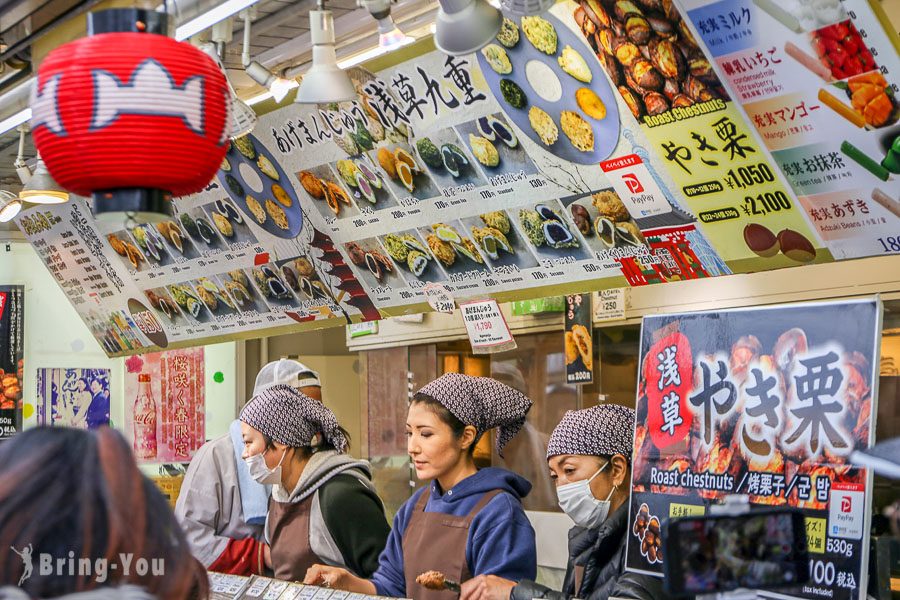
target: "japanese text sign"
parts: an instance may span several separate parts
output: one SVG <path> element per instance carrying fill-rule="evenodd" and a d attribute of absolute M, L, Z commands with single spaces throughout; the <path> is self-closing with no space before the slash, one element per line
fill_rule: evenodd
<path fill-rule="evenodd" d="M 474 354 L 494 353 L 516 348 L 516 343 L 496 300 L 489 300 L 472 301 L 460 304 L 460 308 Z"/>
<path fill-rule="evenodd" d="M 0 440 L 14 436 L 22 427 L 22 403 L 24 340 L 24 286 L 0 286 Z"/>
<path fill-rule="evenodd" d="M 849 464 L 850 452 L 870 446 L 873 438 L 881 306 L 875 299 L 834 303 L 804 304 L 703 313 L 645 317 L 642 329 L 630 516 L 635 526 L 630 529 L 626 562 L 628 569 L 661 575 L 666 552 L 644 541 L 646 523 L 677 515 L 702 513 L 731 494 L 747 495 L 752 505 L 791 506 L 805 512 L 810 543 L 811 579 L 807 585 L 783 591 L 777 597 L 816 598 L 828 590 L 830 597 L 848 600 L 864 597 L 867 542 L 862 537 L 868 526 L 871 479 L 867 471 Z"/>
<path fill-rule="evenodd" d="M 187 462 L 205 441 L 205 368 L 203 348 L 190 348 L 142 355 L 129 358 L 126 364 L 125 394 L 126 402 L 126 429 L 133 437 L 138 435 L 133 427 L 138 410 L 153 410 L 156 434 L 152 445 L 156 450 L 155 457 L 143 460 L 147 462 Z M 149 375 L 149 380 L 152 409 L 141 406 L 138 400 L 142 395 L 138 375 Z"/>

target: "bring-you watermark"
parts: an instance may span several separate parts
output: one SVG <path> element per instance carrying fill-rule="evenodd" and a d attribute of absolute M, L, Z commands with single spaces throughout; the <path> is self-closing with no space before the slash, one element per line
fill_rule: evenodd
<path fill-rule="evenodd" d="M 69 551 L 66 557 L 57 557 L 48 553 L 39 553 L 35 555 L 31 544 L 21 549 L 10 547 L 23 561 L 23 573 L 18 583 L 19 587 L 27 580 L 36 574 L 45 577 L 91 577 L 98 583 L 105 583 L 109 578 L 111 573 L 115 572 L 125 577 L 134 576 L 143 577 L 148 576 L 161 577 L 165 576 L 165 559 L 137 557 L 131 553 L 120 553 L 112 559 L 76 557 L 74 551 Z"/>

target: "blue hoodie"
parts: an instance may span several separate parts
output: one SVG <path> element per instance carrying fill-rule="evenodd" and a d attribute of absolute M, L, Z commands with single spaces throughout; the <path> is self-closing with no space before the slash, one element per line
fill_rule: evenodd
<path fill-rule="evenodd" d="M 504 491 L 489 502 L 474 519 L 468 534 L 466 556 L 469 572 L 474 576 L 492 574 L 517 582 L 523 579 L 533 580 L 537 572 L 535 534 L 519 500 L 530 492 L 532 486 L 527 480 L 507 470 L 496 468 L 486 468 L 465 479 L 443 495 L 436 481 L 432 482 L 429 487 L 419 490 L 403 505 L 395 517 L 387 544 L 379 559 L 379 567 L 371 578 L 380 596 L 406 597 L 402 540 L 416 504 L 422 493 L 430 493 L 425 512 L 436 512 L 462 517 L 468 515 L 484 493 L 498 489 Z"/>

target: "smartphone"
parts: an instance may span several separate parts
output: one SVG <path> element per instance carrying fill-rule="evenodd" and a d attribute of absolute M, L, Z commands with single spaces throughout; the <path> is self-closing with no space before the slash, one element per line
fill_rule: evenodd
<path fill-rule="evenodd" d="M 804 517 L 801 512 L 787 508 L 754 511 L 738 515 L 721 515 L 689 517 L 669 520 L 663 539 L 666 559 L 664 565 L 666 586 L 671 595 L 680 596 L 731 591 L 740 588 L 754 590 L 773 589 L 805 583 L 809 578 L 809 570 Z"/>

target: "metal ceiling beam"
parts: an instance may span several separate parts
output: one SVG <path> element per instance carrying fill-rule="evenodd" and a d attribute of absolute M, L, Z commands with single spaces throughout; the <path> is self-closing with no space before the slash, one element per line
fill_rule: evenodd
<path fill-rule="evenodd" d="M 252 34 L 257 35 L 262 35 L 280 26 L 285 25 L 287 21 L 296 17 L 303 15 L 316 6 L 317 0 L 300 0 L 281 9 L 253 22 L 251 26 Z M 243 19 L 235 19 L 234 28 L 235 34 L 243 30 Z"/>
<path fill-rule="evenodd" d="M 269 68 L 276 68 L 287 65 L 292 66 L 305 62 L 306 57 L 311 54 L 311 43 L 310 36 L 308 32 L 294 39 L 274 47 L 256 56 L 256 60 Z M 339 33 L 338 45 L 341 46 L 372 34 L 375 29 L 375 22 L 367 10 L 359 9 L 335 20 L 335 30 Z M 396 22 L 400 23 L 437 7 L 437 2 L 433 0 L 411 0 L 393 6 L 391 11 Z M 304 60 L 297 61 L 302 56 Z"/>
<path fill-rule="evenodd" d="M 340 45 L 337 58 L 339 64 L 345 60 L 370 49 L 379 42 L 377 33 L 370 32 L 351 40 L 346 40 Z M 406 18 L 401 21 L 397 21 L 397 25 L 408 34 L 418 30 L 434 21 L 437 8 L 425 11 L 417 16 Z M 295 62 L 292 66 L 285 68 L 283 76 L 289 78 L 299 77 L 308 70 L 311 64 L 311 55 L 307 55 L 306 59 L 301 62 Z M 423 39 L 420 34 L 417 39 Z"/>

